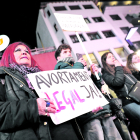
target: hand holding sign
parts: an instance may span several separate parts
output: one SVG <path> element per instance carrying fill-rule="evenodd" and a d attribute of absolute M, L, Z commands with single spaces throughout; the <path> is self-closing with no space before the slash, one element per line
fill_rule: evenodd
<path fill-rule="evenodd" d="M 51 102 L 50 103 L 49 107 L 46 107 L 46 102 L 44 98 L 40 98 L 36 99 L 38 107 L 38 111 L 39 115 L 46 115 L 46 113 L 56 113 L 56 111 L 57 113 L 56 108 L 52 100 L 47 99 L 47 101 Z"/>
<path fill-rule="evenodd" d="M 80 62 L 85 66 L 87 65 L 86 61 L 82 58 L 81 58 L 77 61 Z"/>
<path fill-rule="evenodd" d="M 99 71 L 95 64 L 93 63 L 91 66 L 91 72 L 95 73 L 96 71 L 98 74 Z"/>

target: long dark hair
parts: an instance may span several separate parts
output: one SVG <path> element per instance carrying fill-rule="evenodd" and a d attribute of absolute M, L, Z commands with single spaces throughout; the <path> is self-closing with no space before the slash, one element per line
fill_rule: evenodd
<path fill-rule="evenodd" d="M 113 55 L 111 52 L 107 52 L 103 54 L 101 58 L 102 63 L 104 70 L 105 70 L 110 73 L 110 74 L 115 75 L 115 65 L 110 65 L 106 63 L 106 60 L 109 53 L 111 53 Z M 124 73 L 128 73 L 131 74 L 131 71 L 126 67 L 122 66 L 123 68 Z"/>
<path fill-rule="evenodd" d="M 138 69 L 135 68 L 132 63 L 132 59 L 134 55 L 138 55 L 136 53 L 132 53 L 130 54 L 129 54 L 127 58 L 127 62 L 126 66 L 132 71 L 130 72 L 134 72 L 137 71 L 138 73 Z"/>

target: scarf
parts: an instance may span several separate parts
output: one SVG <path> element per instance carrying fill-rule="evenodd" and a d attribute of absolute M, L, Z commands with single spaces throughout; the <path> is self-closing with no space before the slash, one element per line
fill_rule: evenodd
<path fill-rule="evenodd" d="M 14 69 L 15 70 L 19 71 L 26 80 L 28 84 L 29 88 L 30 88 L 34 89 L 30 81 L 27 76 L 27 74 L 39 72 L 41 70 L 37 67 L 27 67 L 23 65 L 18 65 L 14 63 L 10 64 L 9 63 L 10 68 Z"/>
<path fill-rule="evenodd" d="M 70 62 L 74 63 L 75 61 L 73 57 L 65 57 L 67 58 L 63 58 L 57 61 L 57 63 L 60 62 L 66 62 L 70 63 Z"/>

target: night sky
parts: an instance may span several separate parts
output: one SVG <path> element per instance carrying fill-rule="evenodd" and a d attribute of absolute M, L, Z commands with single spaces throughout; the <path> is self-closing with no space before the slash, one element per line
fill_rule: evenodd
<path fill-rule="evenodd" d="M 12 43 L 18 41 L 22 41 L 26 43 L 32 48 L 36 47 L 36 36 L 35 34 L 37 21 L 39 8 L 40 8 L 40 1 L 38 0 L 33 1 L 35 2 L 30 3 L 23 1 L 13 2 L 15 1 L 1 1 L 0 4 L 0 35 L 4 35 L 2 34 L 8 35 L 8 36 L 10 39 L 10 43 Z"/>

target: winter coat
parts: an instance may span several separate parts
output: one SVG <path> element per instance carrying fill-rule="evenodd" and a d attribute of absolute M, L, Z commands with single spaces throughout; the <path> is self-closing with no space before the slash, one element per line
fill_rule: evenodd
<path fill-rule="evenodd" d="M 105 105 L 107 106 L 104 106 L 102 110 L 101 110 L 96 113 L 94 113 L 90 112 L 80 116 L 76 118 L 77 121 L 80 126 L 84 125 L 84 124 L 93 119 L 98 118 L 104 117 L 105 115 L 109 115 L 110 117 L 111 113 L 111 110 L 109 105 Z M 82 63 L 78 62 L 74 63 L 72 62 L 68 63 L 64 62 L 58 62 L 55 67 L 55 70 L 60 69 L 84 69 L 84 65 Z M 100 82 L 96 82 L 99 84 L 100 84 Z"/>
<path fill-rule="evenodd" d="M 140 81 L 140 71 L 134 71 L 136 72 L 132 72 L 133 76 L 139 81 Z"/>
<path fill-rule="evenodd" d="M 74 63 L 72 62 L 68 62 L 70 63 L 59 61 L 61 62 L 58 62 L 55 66 L 54 70 L 61 69 L 84 69 L 84 65 L 83 64 L 79 62 Z"/>
<path fill-rule="evenodd" d="M 44 121 L 47 122 L 47 118 L 46 116 L 41 118 L 38 113 L 38 108 L 36 100 L 37 96 L 32 90 L 28 88 L 28 85 L 26 81 L 23 77 L 18 71 L 8 68 L 4 67 L 0 67 L 0 78 L 2 82 L 0 82 L 0 140 L 47 140 L 51 140 L 49 129 L 48 125 L 44 125 Z"/>
<path fill-rule="evenodd" d="M 116 66 L 118 67 L 115 67 L 115 75 L 113 75 L 103 69 L 102 70 L 102 77 L 103 79 L 109 87 L 110 89 L 115 90 L 113 91 L 117 94 L 118 98 L 122 99 L 123 106 L 133 102 L 129 97 L 127 93 L 127 91 L 129 91 L 133 85 L 133 84 L 129 79 L 125 77 L 123 70 L 124 69 L 120 66 Z M 138 80 L 131 74 L 125 74 L 127 75 L 135 82 Z"/>

